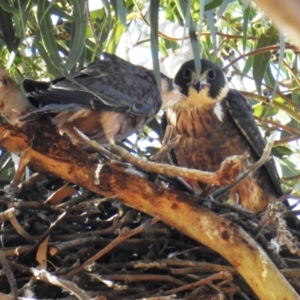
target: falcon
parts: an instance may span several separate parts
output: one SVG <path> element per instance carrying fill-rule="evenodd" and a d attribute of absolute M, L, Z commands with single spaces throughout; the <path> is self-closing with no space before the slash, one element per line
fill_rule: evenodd
<path fill-rule="evenodd" d="M 171 151 L 171 157 L 177 165 L 190 168 L 213 172 L 217 171 L 224 160 L 228 157 L 248 153 L 250 163 L 256 162 L 261 156 L 266 144 L 255 122 L 251 108 L 244 97 L 235 90 L 230 89 L 222 70 L 214 63 L 205 59 L 201 59 L 201 76 L 196 75 L 194 59 L 183 64 L 174 78 L 174 84 L 183 95 L 183 99 L 167 109 L 163 119 L 163 127 L 168 124 L 173 125 L 173 135 L 181 135 L 180 143 Z M 279 178 L 274 161 L 270 159 L 267 163 L 230 190 L 226 198 L 229 202 L 239 204 L 244 208 L 254 212 L 259 211 L 266 207 L 269 202 L 276 199 L 282 195 L 282 191 Z M 204 194 L 212 191 L 217 188 L 200 183 L 192 183 L 194 189 Z"/>
<path fill-rule="evenodd" d="M 74 144 L 81 145 L 85 144 L 73 128 L 76 127 L 87 136 L 101 144 L 112 144 L 127 137 L 140 129 L 148 122 L 153 119 L 161 107 L 163 97 L 165 105 L 173 103 L 180 94 L 173 86 L 172 80 L 161 73 L 161 79 L 162 94 L 158 89 L 153 71 L 132 64 L 113 54 L 103 53 L 101 59 L 74 73 L 69 78 L 63 77 L 57 78 L 50 82 L 41 82 L 28 79 L 24 80 L 23 85 L 27 98 L 36 109 L 21 117 L 19 121 L 30 121 L 45 115 L 49 116 L 61 133 L 66 133 L 71 139 Z"/>

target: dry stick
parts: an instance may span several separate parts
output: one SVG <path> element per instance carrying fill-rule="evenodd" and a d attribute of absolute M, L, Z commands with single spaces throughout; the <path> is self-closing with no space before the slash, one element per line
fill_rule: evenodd
<path fill-rule="evenodd" d="M 104 274 L 99 277 L 103 280 L 119 281 L 132 282 L 136 283 L 138 281 L 148 281 L 146 282 L 152 281 L 156 281 L 167 282 L 175 284 L 179 286 L 184 286 L 187 284 L 183 281 L 175 278 L 169 275 L 148 274 Z"/>
<path fill-rule="evenodd" d="M 169 290 L 170 291 L 163 292 L 163 294 L 168 295 L 178 293 L 188 289 L 194 288 L 200 285 L 208 284 L 213 282 L 214 280 L 231 279 L 232 281 L 232 274 L 231 274 L 228 272 L 223 272 L 223 271 L 221 272 L 201 280 L 186 285 L 181 287 Z"/>
<path fill-rule="evenodd" d="M 0 260 L 3 268 L 3 272 L 4 272 L 8 280 L 10 286 L 11 292 L 11 299 L 13 300 L 17 300 L 18 298 L 17 289 L 17 285 L 16 280 L 14 276 L 11 268 L 7 260 L 3 251 L 0 251 Z"/>
<path fill-rule="evenodd" d="M 15 256 L 19 256 L 24 253 L 30 250 L 32 246 L 30 245 L 23 245 L 25 246 L 10 247 L 4 248 L 2 251 L 6 257 Z M 0 298 L 1 300 L 1 296 Z"/>
<path fill-rule="evenodd" d="M 9 209 L 8 209 L 2 213 L 0 213 L 0 223 L 1 223 L 6 220 L 9 220 L 12 225 L 19 235 L 24 238 L 27 242 L 31 244 L 34 243 L 34 239 L 25 231 L 18 221 L 15 216 L 15 208 L 11 208 Z"/>
<path fill-rule="evenodd" d="M 168 165 L 166 164 L 156 163 L 144 160 L 131 154 L 123 148 L 115 145 L 111 145 L 110 150 L 119 156 L 115 156 L 119 162 L 120 157 L 124 160 L 137 167 L 147 172 L 158 173 L 168 176 L 173 177 L 183 177 L 187 179 L 198 181 L 218 186 L 222 185 L 226 185 L 231 183 L 235 181 L 240 172 L 240 166 L 244 164 L 248 156 L 246 154 L 238 156 L 233 156 L 226 159 L 222 162 L 219 170 L 215 172 L 200 171 L 198 170 Z M 85 135 L 81 132 L 78 129 L 74 128 L 82 139 L 90 146 L 97 150 L 103 151 L 104 148 L 96 142 L 91 140 Z M 177 138 L 176 136 L 175 141 L 176 143 Z"/>
<path fill-rule="evenodd" d="M 160 221 L 160 218 L 156 217 L 149 222 L 145 222 L 138 227 L 132 230 L 128 230 L 127 228 L 123 228 L 119 236 L 107 246 L 100 251 L 92 257 L 86 261 L 78 267 L 70 272 L 68 275 L 72 276 L 76 274 L 82 270 L 84 268 L 93 263 L 97 260 L 102 257 L 118 245 L 127 239 L 133 236 L 142 232 L 150 225 L 152 225 Z"/>
<path fill-rule="evenodd" d="M 84 290 L 80 289 L 76 284 L 70 281 L 63 279 L 51 274 L 45 270 L 39 270 L 35 268 L 30 268 L 31 271 L 35 278 L 44 282 L 51 283 L 49 284 L 55 285 L 67 290 L 75 295 L 78 299 L 83 300 L 92 300 L 92 298 L 87 295 Z"/>
<path fill-rule="evenodd" d="M 56 220 L 55 222 L 51 223 L 49 227 L 45 232 L 41 238 L 39 240 L 29 251 L 24 254 L 24 258 L 25 257 L 29 255 L 39 247 L 40 245 L 47 237 L 51 232 L 57 225 L 67 214 L 67 213 L 65 210 Z"/>
<path fill-rule="evenodd" d="M 116 153 L 122 158 L 133 165 L 147 172 L 154 172 L 162 174 L 167 176 L 174 177 L 183 177 L 183 178 L 201 182 L 218 186 L 227 185 L 231 183 L 236 181 L 236 179 L 240 173 L 241 166 L 247 160 L 248 156 L 246 153 L 242 155 L 229 157 L 224 160 L 221 164 L 220 169 L 215 172 L 211 172 L 203 171 L 181 167 L 174 166 L 146 161 L 134 156 L 128 152 L 124 149 L 118 146 L 111 146 L 111 150 Z"/>

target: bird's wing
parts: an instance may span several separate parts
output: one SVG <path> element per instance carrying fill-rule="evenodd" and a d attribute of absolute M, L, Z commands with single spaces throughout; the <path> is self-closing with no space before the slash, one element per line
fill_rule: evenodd
<path fill-rule="evenodd" d="M 76 82 L 71 82 L 65 78 L 60 78 L 56 79 L 46 87 L 44 83 L 37 82 L 35 87 L 34 81 L 25 80 L 23 85 L 29 99 L 35 106 L 42 106 L 53 103 L 58 103 L 67 104 L 71 103 L 98 110 L 104 110 L 122 112 L 127 112 L 137 116 L 153 116 L 157 113 L 161 106 L 161 97 L 154 78 L 142 68 L 134 65 L 111 54 L 105 54 L 108 58 L 95 62 L 75 73 L 71 75 Z"/>
<path fill-rule="evenodd" d="M 248 142 L 256 155 L 258 159 L 263 153 L 266 143 L 261 134 L 253 117 L 252 110 L 250 106 L 247 101 L 241 94 L 234 90 L 230 90 L 226 98 L 225 97 L 225 102 L 228 111 L 234 122 L 238 127 L 244 137 Z M 275 189 L 276 194 L 278 197 L 282 195 L 282 191 L 280 183 L 280 179 L 277 172 L 275 164 L 273 159 L 270 159 L 264 166 L 266 169 Z"/>
<path fill-rule="evenodd" d="M 30 121 L 35 120 L 41 117 L 42 115 L 57 114 L 68 112 L 76 112 L 81 108 L 77 105 L 72 103 L 63 104 L 51 103 L 53 104 L 48 104 L 42 107 L 37 110 L 32 111 L 19 118 L 20 122 L 26 121 Z"/>

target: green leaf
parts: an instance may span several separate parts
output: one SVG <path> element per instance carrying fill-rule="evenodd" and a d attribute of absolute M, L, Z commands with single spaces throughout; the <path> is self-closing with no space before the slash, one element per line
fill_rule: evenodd
<path fill-rule="evenodd" d="M 5 2 L 7 1 L 2 0 L 1 2 L 0 0 L 0 7 L 4 10 L 10 13 L 17 15 L 19 14 L 19 10 L 14 7 L 9 3 Z"/>
<path fill-rule="evenodd" d="M 150 35 L 151 51 L 153 63 L 153 67 L 156 80 L 159 90 L 161 89 L 161 78 L 159 62 L 159 57 L 158 53 L 159 49 L 158 44 L 158 22 L 159 4 L 160 0 L 151 0 L 150 3 L 150 21 L 151 31 Z"/>
<path fill-rule="evenodd" d="M 282 159 L 287 156 L 291 156 L 289 155 L 293 154 L 293 150 L 290 147 L 282 145 L 278 145 L 280 146 L 276 146 L 272 148 L 272 155 L 277 156 L 275 157 L 280 157 Z"/>
<path fill-rule="evenodd" d="M 117 47 L 119 42 L 122 35 L 125 31 L 125 27 L 123 25 L 120 21 L 117 21 L 115 25 L 109 35 L 106 46 L 106 51 L 110 53 L 115 53 Z"/>
<path fill-rule="evenodd" d="M 126 11 L 124 6 L 124 2 L 121 0 L 111 0 L 112 5 L 120 20 L 122 24 L 126 27 Z"/>
<path fill-rule="evenodd" d="M 244 13 L 243 24 L 243 35 L 242 39 L 243 49 L 243 53 L 245 53 L 247 41 L 248 33 L 249 20 L 250 10 L 250 5 L 245 9 Z"/>
<path fill-rule="evenodd" d="M 214 55 L 217 56 L 217 37 L 216 30 L 215 26 L 214 15 L 212 11 L 208 11 L 207 10 L 206 15 L 207 20 L 211 35 L 212 42 L 214 51 Z"/>
<path fill-rule="evenodd" d="M 270 117 L 275 115 L 278 113 L 279 109 L 272 106 L 268 105 L 264 103 L 260 103 L 253 106 L 252 105 L 253 113 L 253 114 L 258 117 Z"/>
<path fill-rule="evenodd" d="M 190 13 L 191 9 L 191 1 L 187 1 L 189 2 L 187 3 L 183 0 L 178 0 L 178 4 L 180 5 L 180 9 L 185 17 L 185 28 L 188 28 L 189 32 L 190 40 L 193 52 L 195 63 L 196 72 L 198 75 L 201 73 L 201 69 L 200 58 L 201 60 L 200 53 L 200 49 L 198 40 L 197 35 L 195 30 L 195 26 Z M 205 0 L 202 0 L 201 3 L 200 13 L 201 13 L 202 10 L 202 18 L 200 14 L 200 23 L 201 25 L 202 23 L 204 10 Z M 199 32 L 201 32 L 201 28 L 200 27 Z"/>
<path fill-rule="evenodd" d="M 273 74 L 274 70 L 273 69 L 273 73 L 271 67 L 270 68 L 270 64 L 268 64 L 265 72 L 265 77 L 264 75 L 265 79 L 266 85 L 274 88 L 276 85 L 276 81 Z"/>
<path fill-rule="evenodd" d="M 107 21 L 109 25 L 109 30 L 111 29 L 112 23 L 112 19 L 111 14 L 110 5 L 108 0 L 101 0 L 103 7 L 107 16 Z"/>
<path fill-rule="evenodd" d="M 223 0 L 212 0 L 212 1 L 206 4 L 204 8 L 205 11 L 208 11 L 220 6 L 222 4 Z"/>
<path fill-rule="evenodd" d="M 70 0 L 73 5 L 73 15 L 80 20 L 72 23 L 71 45 L 68 58 L 66 62 L 65 67 L 69 71 L 77 62 L 82 53 L 83 50 L 85 46 L 85 42 L 87 29 L 87 15 L 85 1 L 82 1 Z"/>
<path fill-rule="evenodd" d="M 75 22 L 82 22 L 82 18 L 81 18 L 76 15 L 75 14 L 71 15 L 65 11 L 61 8 L 55 5 L 53 5 L 49 7 L 49 11 L 51 15 L 52 14 L 57 16 L 60 18 L 68 20 Z M 85 6 L 84 3 L 84 1 L 78 1 L 70 0 L 70 2 L 79 2 L 76 4 L 79 4 L 83 6 Z M 74 10 L 74 7 L 73 8 Z"/>
<path fill-rule="evenodd" d="M 0 24 L 0 28 L 2 32 L 2 36 L 7 47 L 7 48 L 10 52 L 15 51 L 18 47 L 19 43 L 21 39 L 20 38 L 16 38 L 15 34 L 15 30 L 13 24 L 13 14 L 4 10 L 1 6 L 0 8 L 0 20 L 1 20 Z"/>
<path fill-rule="evenodd" d="M 53 34 L 53 27 L 51 18 L 49 10 L 48 1 L 38 1 L 37 12 L 37 16 L 40 34 L 42 38 L 43 43 L 49 57 L 48 62 L 51 61 L 51 65 L 55 67 L 57 71 L 61 69 L 62 69 L 62 67 L 61 58 L 60 58 L 57 44 L 55 38 Z"/>
<path fill-rule="evenodd" d="M 236 1 L 234 0 L 223 0 L 217 12 L 217 18 L 221 18 L 226 10 L 228 6 L 231 2 Z"/>
<path fill-rule="evenodd" d="M 3 180 L 7 179 L 9 180 L 13 179 L 15 172 L 14 162 L 12 160 L 11 156 L 12 154 L 8 152 L 5 152 L 5 153 L 1 155 L 0 162 L 0 178 Z"/>
<path fill-rule="evenodd" d="M 33 46 L 37 48 L 44 61 L 46 62 L 47 68 L 48 73 L 54 77 L 56 77 L 57 76 L 59 72 L 55 65 L 53 63 L 50 59 L 48 53 L 43 44 L 41 41 L 42 40 L 35 39 L 33 43 Z"/>
<path fill-rule="evenodd" d="M 262 90 L 261 89 L 261 84 L 263 79 L 265 75 L 265 72 L 269 63 L 270 58 L 272 53 L 268 52 L 263 52 L 265 53 L 258 54 L 254 56 L 253 65 L 253 75 L 255 82 L 257 90 L 261 95 Z M 273 45 L 277 43 L 279 37 L 278 32 L 274 27 L 270 27 L 265 34 L 261 34 L 258 41 L 256 46 L 256 50 L 267 46 Z"/>
<path fill-rule="evenodd" d="M 284 157 L 286 156 L 282 154 L 284 158 L 282 159 L 278 158 L 279 162 L 280 160 L 280 164 L 282 171 L 283 178 L 284 177 L 291 177 L 299 175 L 299 171 L 294 163 Z"/>

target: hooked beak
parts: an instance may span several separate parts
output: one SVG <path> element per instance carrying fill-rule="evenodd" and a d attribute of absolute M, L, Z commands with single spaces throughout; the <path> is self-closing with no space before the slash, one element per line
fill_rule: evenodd
<path fill-rule="evenodd" d="M 205 80 L 207 79 L 203 78 L 199 80 L 194 80 L 191 84 L 197 92 L 199 95 L 200 90 L 202 89 L 206 86 L 210 86 L 210 84 Z"/>

